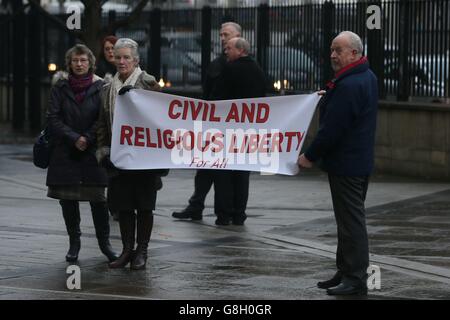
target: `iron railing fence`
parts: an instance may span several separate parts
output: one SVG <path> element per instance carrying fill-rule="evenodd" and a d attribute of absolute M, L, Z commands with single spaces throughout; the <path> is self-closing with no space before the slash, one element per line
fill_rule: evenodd
<path fill-rule="evenodd" d="M 450 0 L 421 1 L 417 0 L 380 0 L 376 1 L 343 1 L 301 2 L 301 4 L 230 8 L 211 8 L 180 10 L 159 10 L 145 11 L 130 25 L 117 31 L 115 35 L 135 39 L 140 47 L 141 66 L 171 86 L 200 87 L 210 61 L 222 52 L 219 34 L 221 23 L 228 21 L 238 22 L 243 28 L 243 36 L 250 42 L 252 54 L 262 67 L 268 77 L 268 88 L 300 93 L 315 91 L 333 76 L 329 58 L 331 41 L 340 31 L 351 30 L 359 34 L 363 42 L 364 50 L 379 81 L 380 97 L 403 101 L 414 99 L 442 100 L 449 98 L 450 76 Z M 37 14 L 28 13 L 21 15 L 0 15 L 0 41 L 5 44 L 0 52 L 0 121 L 12 121 L 19 127 L 27 120 L 32 128 L 39 128 L 46 107 L 39 92 L 49 88 L 48 84 L 53 72 L 49 70 L 49 64 L 54 64 L 59 69 L 64 69 L 64 52 L 77 41 L 52 21 Z M 381 10 L 381 30 L 367 28 L 367 7 L 376 4 Z M 104 12 L 102 19 L 103 25 L 126 17 L 128 13 Z M 66 16 L 61 14 L 60 19 L 64 21 Z"/>

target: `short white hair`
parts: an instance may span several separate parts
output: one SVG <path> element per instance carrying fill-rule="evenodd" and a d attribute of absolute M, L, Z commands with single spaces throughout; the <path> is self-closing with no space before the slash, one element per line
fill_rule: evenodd
<path fill-rule="evenodd" d="M 250 50 L 250 45 L 248 41 L 244 38 L 240 37 L 236 37 L 229 40 L 234 40 L 235 38 L 235 42 L 234 45 L 237 49 L 242 50 L 245 54 L 249 54 Z"/>
<path fill-rule="evenodd" d="M 140 60 L 138 49 L 138 43 L 135 41 L 129 38 L 121 38 L 119 39 L 118 39 L 114 46 L 114 51 L 116 51 L 118 49 L 125 48 L 129 48 L 131 49 L 131 53 L 135 61 L 139 62 Z"/>
<path fill-rule="evenodd" d="M 234 22 L 226 22 L 221 25 L 221 28 L 230 27 L 232 27 L 240 36 L 242 33 L 242 27 L 238 24 Z"/>
<path fill-rule="evenodd" d="M 348 38 L 350 43 L 350 47 L 354 50 L 356 50 L 358 55 L 359 54 L 362 55 L 363 53 L 363 46 L 361 38 L 355 33 L 351 31 L 343 31 L 339 33 L 337 37 L 344 35 Z"/>

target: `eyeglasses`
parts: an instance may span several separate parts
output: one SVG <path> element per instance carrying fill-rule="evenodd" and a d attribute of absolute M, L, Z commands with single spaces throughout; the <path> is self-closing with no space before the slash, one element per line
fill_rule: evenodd
<path fill-rule="evenodd" d="M 73 59 L 72 58 L 71 63 L 75 64 L 82 63 L 80 64 L 85 64 L 89 62 L 89 60 L 87 59 Z"/>

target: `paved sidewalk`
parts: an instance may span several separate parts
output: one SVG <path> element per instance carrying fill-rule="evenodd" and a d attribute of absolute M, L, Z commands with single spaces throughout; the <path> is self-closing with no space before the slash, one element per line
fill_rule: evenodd
<path fill-rule="evenodd" d="M 248 217 L 245 226 L 216 227 L 212 207 L 212 191 L 208 197 L 204 220 L 200 222 L 177 221 L 171 217 L 171 211 L 184 207 L 193 190 L 194 170 L 172 170 L 164 180 L 164 188 L 158 195 L 154 230 L 149 251 L 149 259 L 146 271 L 110 270 L 98 249 L 88 204 L 82 203 L 82 247 L 78 264 L 81 269 L 81 290 L 69 290 L 66 285 L 68 264 L 63 260 L 68 247 L 68 240 L 58 202 L 46 197 L 45 171 L 34 167 L 31 162 L 31 145 L 0 145 L 0 278 L 0 299 L 204 299 L 208 300 L 237 299 L 281 299 L 286 300 L 335 299 L 316 287 L 316 283 L 333 275 L 335 264 L 336 230 L 326 175 L 317 171 L 306 171 L 295 177 L 251 175 L 251 181 Z M 371 290 L 367 299 L 450 299 L 450 184 L 376 175 L 369 187 L 367 202 L 367 217 L 371 255 L 371 263 L 381 268 L 381 290 Z M 119 251 L 121 247 L 118 224 L 111 220 L 112 245 Z"/>

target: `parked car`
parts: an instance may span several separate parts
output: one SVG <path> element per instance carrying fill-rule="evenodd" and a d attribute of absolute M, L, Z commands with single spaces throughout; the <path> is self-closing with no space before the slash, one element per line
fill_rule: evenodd
<path fill-rule="evenodd" d="M 277 47 L 271 46 L 266 49 L 263 59 L 267 63 L 263 63 L 263 66 L 271 84 L 276 85 L 280 84 L 281 88 L 289 90 L 309 90 L 318 88 L 318 77 L 319 71 L 316 65 L 308 55 L 304 51 L 297 49 L 285 47 Z"/>
<path fill-rule="evenodd" d="M 409 69 L 411 94 L 415 96 L 422 96 L 422 95 L 438 97 L 444 97 L 449 95 L 448 88 L 446 93 L 446 85 L 449 85 L 449 73 L 444 71 L 449 69 L 450 64 L 449 51 L 445 54 L 421 54 L 409 53 L 408 59 Z M 400 72 L 399 53 L 398 49 L 385 49 L 384 56 L 385 63 L 384 68 L 384 84 L 387 93 L 397 94 L 399 87 Z"/>
<path fill-rule="evenodd" d="M 323 36 L 322 32 L 303 32 L 297 31 L 289 35 L 285 43 L 285 46 L 300 50 L 306 53 L 316 64 L 322 64 L 321 48 L 323 44 Z"/>
<path fill-rule="evenodd" d="M 202 48 L 201 41 L 201 33 L 197 32 L 164 32 L 161 36 L 161 46 L 171 48 L 183 52 L 197 65 L 201 65 L 201 52 Z"/>
<path fill-rule="evenodd" d="M 140 29 L 132 29 L 128 28 L 125 30 L 118 30 L 115 35 L 119 38 L 128 38 L 132 39 L 138 43 L 139 47 L 140 64 L 144 69 L 147 65 L 148 53 L 150 40 L 149 39 L 149 34 L 147 30 L 142 28 Z"/>
<path fill-rule="evenodd" d="M 201 65 L 196 63 L 184 52 L 175 48 L 161 47 L 161 74 L 165 82 L 169 81 L 170 83 L 175 84 L 201 84 Z"/>

